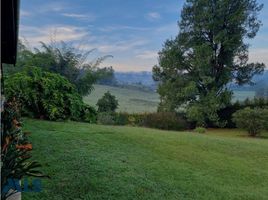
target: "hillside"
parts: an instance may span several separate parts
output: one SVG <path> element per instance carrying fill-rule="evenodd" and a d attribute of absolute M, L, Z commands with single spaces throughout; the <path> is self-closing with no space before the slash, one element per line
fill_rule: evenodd
<path fill-rule="evenodd" d="M 149 112 L 153 112 L 157 111 L 157 107 L 160 100 L 159 101 L 159 96 L 156 92 L 150 91 L 145 91 L 133 88 L 124 88 L 111 86 L 101 85 L 94 85 L 94 89 L 92 93 L 88 96 L 84 98 L 84 101 L 90 105 L 96 107 L 96 104 L 99 98 L 101 98 L 105 92 L 109 91 L 112 93 L 111 94 L 115 95 L 119 102 L 119 107 L 118 111 L 124 112 L 135 113 Z M 233 101 L 239 100 L 240 101 L 247 99 L 245 98 L 250 98 L 250 99 L 254 97 L 255 93 L 254 91 L 235 91 L 234 93 L 234 97 Z"/>
<path fill-rule="evenodd" d="M 150 112 L 154 112 L 157 110 L 157 106 L 159 102 L 159 95 L 156 93 L 152 91 L 144 91 L 136 89 L 124 88 L 116 87 L 101 85 L 94 85 L 94 91 L 88 96 L 84 98 L 84 101 L 90 105 L 95 106 L 99 98 L 101 98 L 105 92 L 109 91 L 112 93 L 111 94 L 115 95 L 119 102 L 119 107 L 118 111 L 125 112 L 133 113 Z"/>
<path fill-rule="evenodd" d="M 157 84 L 152 78 L 152 72 L 115 72 L 114 75 L 117 82 L 117 83 L 122 84 L 141 84 L 145 86 L 155 90 L 157 88 Z M 265 70 L 263 74 L 259 75 L 255 75 L 253 78 L 254 85 L 249 85 L 239 86 L 231 84 L 231 88 L 236 91 L 255 91 L 259 88 L 264 86 L 268 87 L 268 70 Z"/>
<path fill-rule="evenodd" d="M 31 132 L 30 139 L 33 143 L 33 158 L 39 161 L 42 165 L 42 171 L 51 176 L 51 179 L 42 179 L 42 192 L 29 192 L 23 193 L 23 199 L 32 200 L 43 200 L 88 199 L 92 200 L 103 199 L 117 200 L 142 199 L 151 200 L 155 199 L 206 200 L 210 199 L 217 200 L 243 199 L 260 200 L 267 200 L 268 194 L 268 139 L 247 138 L 244 133 L 238 130 L 211 130 L 205 134 L 200 134 L 188 132 L 163 131 L 145 128 L 92 125 L 87 123 L 69 122 L 52 122 L 26 119 L 24 130 Z"/>

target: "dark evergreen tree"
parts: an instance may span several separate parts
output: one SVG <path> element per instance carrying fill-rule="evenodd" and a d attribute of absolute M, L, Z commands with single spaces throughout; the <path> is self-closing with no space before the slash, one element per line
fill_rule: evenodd
<path fill-rule="evenodd" d="M 261 25 L 257 17 L 263 6 L 255 0 L 187 0 L 183 8 L 179 24 L 180 32 L 176 38 L 166 41 L 163 48 L 159 53 L 159 65 L 153 68 L 154 79 L 160 82 L 158 90 L 161 98 L 160 110 L 175 110 L 185 106 L 189 118 L 199 123 L 199 125 L 206 125 L 207 121 L 214 122 L 220 125 L 217 111 L 225 107 L 231 100 L 232 93 L 227 87 L 228 83 L 233 82 L 240 84 L 251 83 L 251 78 L 256 74 L 262 73 L 264 68 L 264 63 L 248 63 L 248 44 L 246 44 L 245 39 L 251 39 L 255 37 Z"/>

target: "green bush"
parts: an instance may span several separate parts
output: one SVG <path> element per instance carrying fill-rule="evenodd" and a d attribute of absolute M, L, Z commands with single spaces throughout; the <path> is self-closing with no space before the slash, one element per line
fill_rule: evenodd
<path fill-rule="evenodd" d="M 201 133 L 206 133 L 206 129 L 202 127 L 196 127 L 194 130 L 194 132 Z"/>
<path fill-rule="evenodd" d="M 96 123 L 97 121 L 97 112 L 95 108 L 91 106 L 87 105 L 84 105 L 83 113 L 82 115 L 82 119 L 80 120 L 91 123 Z"/>
<path fill-rule="evenodd" d="M 115 125 L 128 125 L 129 123 L 128 119 L 129 115 L 128 113 L 115 113 L 114 116 Z"/>
<path fill-rule="evenodd" d="M 259 134 L 262 130 L 267 129 L 268 129 L 268 109 L 254 108 L 256 109 L 253 109 L 248 107 L 244 109 L 238 111 L 233 114 L 233 120 L 238 128 L 244 129 L 247 130 L 249 135 L 251 136 L 255 136 Z"/>
<path fill-rule="evenodd" d="M 144 117 L 143 125 L 146 127 L 161 129 L 168 130 L 184 130 L 188 128 L 188 125 L 186 120 L 179 116 L 175 113 L 171 112 L 160 112 L 156 113 L 153 113 L 147 114 L 145 118 Z"/>
<path fill-rule="evenodd" d="M 115 125 L 114 115 L 111 113 L 105 112 L 101 112 L 103 113 L 99 113 L 98 116 L 97 120 L 98 124 L 107 125 Z"/>
<path fill-rule="evenodd" d="M 51 120 L 68 119 L 77 120 L 81 120 L 81 115 L 85 106 L 82 100 L 82 98 L 78 93 L 73 85 L 65 78 L 60 75 L 48 72 L 43 71 L 37 67 L 27 67 L 24 71 L 14 74 L 10 77 L 6 77 L 5 82 L 5 93 L 8 100 L 15 98 L 22 105 L 22 109 L 25 114 L 31 115 L 38 118 L 42 118 Z"/>
<path fill-rule="evenodd" d="M 118 101 L 117 101 L 115 96 L 111 94 L 110 93 L 109 91 L 105 93 L 102 98 L 99 99 L 97 103 L 98 108 L 98 112 L 115 112 L 116 108 L 117 110 L 118 105 Z"/>
<path fill-rule="evenodd" d="M 128 121 L 129 125 L 136 126 L 144 126 L 144 121 L 148 114 L 149 113 L 133 113 L 135 114 L 130 114 L 128 117 Z"/>
<path fill-rule="evenodd" d="M 233 114 L 237 111 L 245 108 L 248 107 L 253 109 L 258 108 L 268 108 L 268 99 L 262 98 L 255 98 L 251 100 L 247 99 L 243 101 L 238 101 L 234 103 L 232 103 L 228 105 L 224 108 L 218 111 L 218 115 L 221 121 L 225 121 L 226 123 L 225 128 L 235 128 L 236 126 L 236 125 L 232 119 Z M 211 124 L 207 125 L 210 127 L 216 127 Z"/>

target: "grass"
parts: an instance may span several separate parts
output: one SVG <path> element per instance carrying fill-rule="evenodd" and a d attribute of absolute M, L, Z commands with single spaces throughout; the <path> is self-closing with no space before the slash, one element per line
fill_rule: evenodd
<path fill-rule="evenodd" d="M 146 92 L 141 90 L 128 88 L 123 88 L 101 85 L 95 85 L 94 88 L 95 88 L 93 92 L 88 96 L 84 98 L 84 101 L 90 105 L 96 107 L 96 104 L 99 98 L 101 98 L 105 92 L 109 91 L 114 95 L 115 95 L 119 102 L 119 106 L 118 111 L 132 113 L 154 112 L 157 111 L 157 107 L 160 100 L 159 99 L 159 95 L 155 92 Z M 255 91 L 234 91 L 234 95 L 233 98 L 235 102 L 237 100 L 242 101 L 248 98 L 252 99 L 255 95 Z"/>
<path fill-rule="evenodd" d="M 259 200 L 268 199 L 268 139 L 248 138 L 243 131 L 210 129 L 206 134 L 200 134 L 188 132 L 181 132 L 165 131 L 143 128 L 93 125 L 75 122 L 53 122 L 24 119 L 24 129 L 32 132 L 30 138 L 33 143 L 33 155 L 35 159 L 42 163 L 44 172 L 51 176 L 51 179 L 42 179 L 43 189 L 41 193 L 23 193 L 23 200 L 38 200 L 97 199 L 149 199 L 173 199 L 188 200 L 192 199 L 205 200 L 209 199 L 218 200 L 246 199 Z"/>
<path fill-rule="evenodd" d="M 109 91 L 112 93 L 111 94 L 115 95 L 119 102 L 119 106 L 118 111 L 124 112 L 135 113 L 149 112 L 153 112 L 157 111 L 157 107 L 159 102 L 159 97 L 157 93 L 148 91 L 148 92 L 136 89 L 122 88 L 109 86 L 99 85 L 95 85 L 94 88 L 95 88 L 93 92 L 88 96 L 84 98 L 84 101 L 90 105 L 95 106 L 96 106 L 97 101 L 102 97 L 105 92 Z"/>

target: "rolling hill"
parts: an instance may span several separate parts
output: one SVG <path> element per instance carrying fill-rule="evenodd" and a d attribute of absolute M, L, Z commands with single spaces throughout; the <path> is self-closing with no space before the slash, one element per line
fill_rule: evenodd
<path fill-rule="evenodd" d="M 92 93 L 88 96 L 84 98 L 84 101 L 90 105 L 95 106 L 99 98 L 101 98 L 105 92 L 110 91 L 111 94 L 116 96 L 119 102 L 119 107 L 118 111 L 123 112 L 135 113 L 148 112 L 156 112 L 159 101 L 159 96 L 156 92 L 150 91 L 145 91 L 132 88 L 124 88 L 111 86 L 101 85 L 94 85 L 94 89 Z"/>
<path fill-rule="evenodd" d="M 146 91 L 133 87 L 125 88 L 112 86 L 100 85 L 94 85 L 94 89 L 92 93 L 88 96 L 84 98 L 84 101 L 90 105 L 96 107 L 96 104 L 99 98 L 101 98 L 105 92 L 110 91 L 111 94 L 115 95 L 119 102 L 119 107 L 118 111 L 123 112 L 136 113 L 149 112 L 153 112 L 157 111 L 157 108 L 159 101 L 160 103 L 159 96 L 156 92 L 152 91 Z M 235 91 L 234 94 L 234 101 L 238 100 L 241 101 L 246 99 L 247 98 L 252 98 L 256 95 L 254 91 Z"/>

